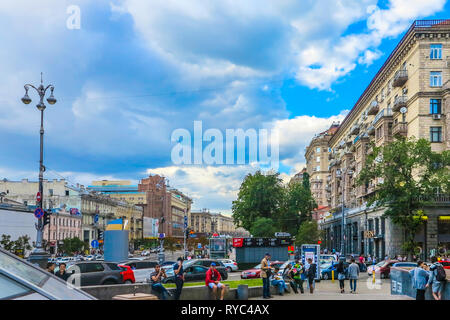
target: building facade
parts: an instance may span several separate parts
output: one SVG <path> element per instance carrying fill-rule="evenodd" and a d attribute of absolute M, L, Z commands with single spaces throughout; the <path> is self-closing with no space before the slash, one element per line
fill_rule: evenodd
<path fill-rule="evenodd" d="M 306 148 L 305 157 L 307 161 L 307 165 L 306 170 L 310 178 L 310 183 L 312 195 L 317 203 L 318 207 L 328 206 L 328 203 L 326 189 L 327 180 L 329 169 L 329 154 L 331 150 L 329 146 L 329 142 L 331 138 L 335 133 L 339 127 L 339 123 L 333 123 L 329 129 L 315 136 Z"/>
<path fill-rule="evenodd" d="M 157 175 L 153 175 L 141 180 L 138 186 L 138 191 L 145 193 L 146 201 L 143 205 L 143 211 L 144 217 L 159 219 L 159 233 L 165 233 L 166 237 L 175 237 L 180 239 L 184 237 L 184 218 L 185 214 L 190 219 L 191 211 L 192 199 L 187 196 L 177 189 L 169 188 L 164 177 Z"/>
<path fill-rule="evenodd" d="M 108 195 L 112 198 L 136 205 L 142 205 L 146 204 L 146 196 L 145 192 L 138 192 L 138 185 L 133 185 L 130 180 L 117 180 L 113 181 L 109 180 L 103 180 L 99 181 L 92 181 L 91 185 L 89 185 L 86 189 Z"/>
<path fill-rule="evenodd" d="M 450 20 L 423 20 L 413 24 L 370 83 L 329 141 L 330 154 L 329 171 L 326 188 L 328 204 L 334 214 L 323 221 L 321 225 L 326 235 L 326 246 L 341 250 L 341 240 L 344 239 L 345 252 L 370 254 L 379 257 L 403 254 L 401 247 L 405 237 L 404 231 L 383 216 L 384 209 L 366 208 L 367 197 L 375 192 L 376 185 L 383 181 L 378 178 L 367 185 L 357 186 L 355 181 L 365 164 L 367 155 L 372 152 L 371 142 L 380 147 L 392 141 L 394 135 L 399 134 L 407 137 L 424 138 L 430 140 L 433 151 L 438 152 L 450 149 L 449 119 L 450 115 L 449 94 L 450 88 Z M 417 234 L 418 240 L 422 239 L 421 248 L 428 258 L 431 252 L 450 246 L 448 228 L 445 223 L 449 219 L 440 217 L 450 215 L 450 205 L 448 196 L 437 194 L 434 205 L 426 210 L 428 218 L 422 236 Z M 345 225 L 342 231 L 342 210 L 344 206 Z"/>
<path fill-rule="evenodd" d="M 210 212 L 208 209 L 204 209 L 200 211 L 192 211 L 189 222 L 189 227 L 196 233 L 206 234 L 210 236 L 216 233 L 220 235 L 226 235 L 238 237 L 241 236 L 249 236 L 248 232 L 242 228 L 236 228 L 232 217 L 219 213 Z"/>

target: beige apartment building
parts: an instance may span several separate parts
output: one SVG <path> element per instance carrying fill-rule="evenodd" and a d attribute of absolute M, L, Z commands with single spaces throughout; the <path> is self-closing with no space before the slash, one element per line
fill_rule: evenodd
<path fill-rule="evenodd" d="M 305 158 L 307 162 L 306 171 L 310 178 L 311 192 L 319 208 L 320 207 L 326 207 L 328 204 L 326 189 L 327 179 L 329 171 L 329 154 L 331 150 L 328 145 L 330 140 L 339 127 L 339 123 L 333 123 L 329 129 L 315 136 L 312 140 L 310 144 L 306 147 Z"/>
<path fill-rule="evenodd" d="M 344 235 L 345 252 L 350 253 L 358 253 L 362 252 L 380 257 L 402 254 L 401 244 L 405 233 L 382 216 L 385 210 L 366 207 L 366 198 L 375 191 L 376 184 L 382 180 L 374 181 L 366 186 L 356 186 L 355 182 L 365 163 L 367 155 L 371 153 L 370 142 L 378 146 L 391 142 L 394 135 L 399 134 L 407 137 L 424 138 L 430 140 L 433 151 L 441 151 L 450 149 L 450 20 L 420 20 L 413 24 L 367 87 L 335 133 L 328 141 L 330 151 L 329 171 L 325 188 L 327 202 L 334 214 L 322 222 L 321 226 L 325 233 L 325 246 L 341 251 L 341 240 Z M 450 205 L 448 196 L 441 196 L 436 197 L 436 205 L 428 210 L 428 218 L 425 228 L 416 237 L 427 257 L 436 250 L 450 247 L 450 231 L 448 219 L 440 217 L 450 215 Z M 316 148 L 312 141 L 307 153 L 308 171 L 319 165 L 315 155 L 312 151 Z M 343 203 L 345 208 L 345 229 L 342 233 L 342 207 Z"/>
<path fill-rule="evenodd" d="M 216 233 L 220 235 L 239 236 L 247 236 L 250 234 L 241 228 L 236 228 L 233 222 L 233 218 L 229 216 L 219 213 L 214 213 L 207 209 L 204 209 L 200 211 L 192 211 L 189 221 L 189 226 L 195 233 L 199 233 L 212 235 L 212 234 Z"/>

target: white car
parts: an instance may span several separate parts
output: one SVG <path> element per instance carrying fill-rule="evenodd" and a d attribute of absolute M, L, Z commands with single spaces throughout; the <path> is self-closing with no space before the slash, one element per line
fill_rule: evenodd
<path fill-rule="evenodd" d="M 86 258 L 87 261 L 91 261 L 95 259 L 95 256 L 93 255 L 88 255 Z"/>
<path fill-rule="evenodd" d="M 219 261 L 220 261 L 224 264 L 227 271 L 230 272 L 234 271 L 238 271 L 238 266 L 236 262 L 230 259 L 219 259 Z"/>
<path fill-rule="evenodd" d="M 144 250 L 143 252 L 142 250 L 141 256 L 149 256 L 150 255 L 150 251 L 146 250 Z"/>

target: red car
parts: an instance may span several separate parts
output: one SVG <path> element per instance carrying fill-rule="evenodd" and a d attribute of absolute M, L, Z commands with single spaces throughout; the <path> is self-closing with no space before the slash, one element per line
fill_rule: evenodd
<path fill-rule="evenodd" d="M 258 265 L 251 269 L 246 270 L 241 273 L 241 279 L 260 278 L 261 266 L 261 264 L 258 264 Z M 279 267 L 285 262 L 279 261 L 272 261 L 274 262 L 270 262 L 270 266 L 273 267 L 277 266 Z"/>
<path fill-rule="evenodd" d="M 124 283 L 129 284 L 135 283 L 135 280 L 134 273 L 130 266 L 126 265 L 117 265 L 123 270 L 119 273 L 122 275 Z"/>
<path fill-rule="evenodd" d="M 377 270 L 375 270 L 375 272 L 380 274 L 380 278 L 389 278 L 390 273 L 390 269 L 392 266 L 394 264 L 400 261 L 396 260 L 386 260 L 384 264 Z"/>
<path fill-rule="evenodd" d="M 440 260 L 439 263 L 441 263 L 443 265 L 444 269 L 449 269 L 450 271 L 450 260 Z"/>

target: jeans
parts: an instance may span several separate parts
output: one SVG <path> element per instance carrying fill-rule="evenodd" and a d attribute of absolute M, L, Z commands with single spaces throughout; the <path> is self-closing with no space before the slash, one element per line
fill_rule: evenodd
<path fill-rule="evenodd" d="M 417 289 L 416 294 L 416 300 L 425 300 L 425 289 Z"/>
<path fill-rule="evenodd" d="M 180 277 L 176 276 L 175 278 L 176 290 L 174 296 L 174 298 L 175 300 L 179 300 L 182 290 L 184 282 Z"/>
<path fill-rule="evenodd" d="M 160 283 L 156 283 L 151 285 L 152 290 L 153 292 L 153 290 L 161 295 L 162 300 L 167 300 L 168 292 L 166 288 Z"/>
<path fill-rule="evenodd" d="M 357 283 L 357 279 L 350 279 L 350 287 L 351 291 L 355 291 L 354 292 L 356 291 Z"/>
<path fill-rule="evenodd" d="M 340 289 L 344 289 L 345 285 L 345 279 L 343 280 L 339 280 Z"/>
<path fill-rule="evenodd" d="M 270 282 L 269 278 L 262 278 L 263 282 L 263 298 L 269 297 L 271 296 L 270 291 Z"/>
<path fill-rule="evenodd" d="M 286 282 L 285 284 L 284 280 L 272 280 L 272 285 L 276 287 L 278 287 L 278 289 L 281 296 L 284 292 L 286 288 Z"/>

